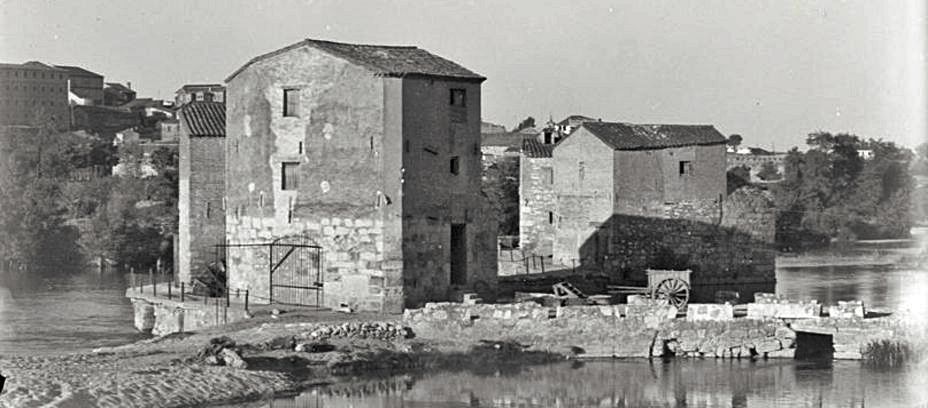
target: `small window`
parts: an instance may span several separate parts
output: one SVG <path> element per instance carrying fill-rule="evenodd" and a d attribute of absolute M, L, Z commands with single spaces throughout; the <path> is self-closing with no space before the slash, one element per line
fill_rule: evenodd
<path fill-rule="evenodd" d="M 451 158 L 450 163 L 450 172 L 455 175 L 459 174 L 460 167 L 459 158 L 458 156 L 455 156 Z"/>
<path fill-rule="evenodd" d="M 553 178 L 554 176 L 552 167 L 544 167 L 543 170 L 543 175 L 544 183 L 549 184 L 553 184 Z"/>
<path fill-rule="evenodd" d="M 680 161 L 679 164 L 679 175 L 683 176 L 692 174 L 692 165 L 691 161 Z"/>
<path fill-rule="evenodd" d="M 548 220 L 549 224 L 554 224 L 554 213 L 552 212 L 548 212 Z"/>
<path fill-rule="evenodd" d="M 283 117 L 299 117 L 300 98 L 299 89 L 284 89 L 283 96 Z"/>
<path fill-rule="evenodd" d="M 451 106 L 460 107 L 466 107 L 466 91 L 463 89 L 451 89 L 450 92 L 450 102 L 449 100 Z"/>
<path fill-rule="evenodd" d="M 578 164 L 578 182 L 582 188 L 582 184 L 585 178 L 585 164 L 583 161 L 579 161 Z"/>
<path fill-rule="evenodd" d="M 204 99 L 204 94 L 201 92 L 196 92 L 195 97 L 196 97 L 196 101 L 203 101 Z"/>
<path fill-rule="evenodd" d="M 298 170 L 299 163 L 293 162 L 286 162 L 282 163 L 281 186 L 281 190 L 296 190 L 298 186 L 299 179 Z"/>
<path fill-rule="evenodd" d="M 301 141 L 302 142 L 298 142 L 298 154 L 301 155 L 303 154 L 303 142 Z"/>
<path fill-rule="evenodd" d="M 451 121 L 455 123 L 463 123 L 467 121 L 466 98 L 466 93 L 464 89 L 450 89 L 450 98 L 449 103 L 451 107 L 450 112 Z"/>

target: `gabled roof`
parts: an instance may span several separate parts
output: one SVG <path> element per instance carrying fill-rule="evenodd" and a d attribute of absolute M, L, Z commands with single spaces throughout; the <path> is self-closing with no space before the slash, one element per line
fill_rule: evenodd
<path fill-rule="evenodd" d="M 588 121 L 596 121 L 597 119 L 592 118 L 581 115 L 571 115 L 558 122 L 557 125 L 565 125 L 573 121 L 579 121 L 583 122 Z"/>
<path fill-rule="evenodd" d="M 272 52 L 255 57 L 230 75 L 225 81 L 229 82 L 242 71 L 253 64 L 274 56 L 302 47 L 312 47 L 366 68 L 372 71 L 375 75 L 391 77 L 416 76 L 429 76 L 481 81 L 487 79 L 451 61 L 430 53 L 414 46 L 393 46 L 341 43 L 329 41 L 310 39 L 306 39 L 299 42 Z"/>
<path fill-rule="evenodd" d="M 61 69 L 38 61 L 28 61 L 28 62 L 21 64 L 0 63 L 0 68 L 21 68 L 36 69 L 56 71 L 62 71 Z"/>
<path fill-rule="evenodd" d="M 225 86 L 222 84 L 185 84 L 175 92 L 177 93 L 192 90 L 203 89 L 220 88 L 225 89 Z"/>
<path fill-rule="evenodd" d="M 552 157 L 552 152 L 555 145 L 553 144 L 543 144 L 535 138 L 524 138 L 522 144 L 522 154 L 527 157 L 534 158 L 547 158 Z"/>
<path fill-rule="evenodd" d="M 103 78 L 103 76 L 80 67 L 74 66 L 55 65 L 56 68 L 62 69 L 73 75 L 93 76 L 96 77 Z"/>
<path fill-rule="evenodd" d="M 697 145 L 707 145 L 724 144 L 728 141 L 722 134 L 711 125 L 689 125 L 635 124 L 597 121 L 584 123 L 580 125 L 615 150 L 636 150 L 657 149 Z"/>
<path fill-rule="evenodd" d="M 218 102 L 190 102 L 182 107 L 179 112 L 180 119 L 189 131 L 191 137 L 225 137 L 225 104 Z"/>

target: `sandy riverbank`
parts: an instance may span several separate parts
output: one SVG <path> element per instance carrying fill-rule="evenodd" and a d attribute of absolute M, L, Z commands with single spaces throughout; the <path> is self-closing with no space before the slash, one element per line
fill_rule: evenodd
<path fill-rule="evenodd" d="M 30 357 L 0 357 L 0 371 L 9 378 L 0 400 L 1 407 L 67 406 L 154 407 L 187 406 L 245 401 L 298 390 L 317 384 L 337 383 L 347 376 L 381 370 L 401 371 L 405 369 L 478 367 L 489 361 L 496 363 L 538 363 L 562 359 L 562 356 L 483 344 L 463 339 L 424 340 L 413 338 L 378 338 L 351 335 L 347 337 L 336 335 L 327 338 L 325 343 L 334 346 L 334 350 L 320 353 L 296 352 L 289 348 L 277 347 L 293 338 L 299 341 L 315 331 L 337 328 L 349 322 L 378 322 L 387 326 L 397 317 L 366 315 L 343 315 L 327 312 L 283 316 L 276 321 L 264 316 L 225 327 L 189 334 L 167 336 L 89 353 L 42 358 Z M 249 366 L 245 369 L 208 365 L 196 357 L 198 351 L 213 338 L 226 335 L 236 342 Z"/>

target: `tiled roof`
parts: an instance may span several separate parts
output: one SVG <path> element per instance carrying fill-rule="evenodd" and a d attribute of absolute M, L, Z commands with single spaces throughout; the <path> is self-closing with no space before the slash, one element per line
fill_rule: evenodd
<path fill-rule="evenodd" d="M 534 138 L 524 138 L 522 144 L 522 154 L 531 158 L 541 158 L 552 157 L 552 152 L 555 145 L 551 144 L 544 144 Z"/>
<path fill-rule="evenodd" d="M 513 147 L 517 148 L 521 147 L 522 142 L 524 135 L 506 132 L 507 133 L 481 133 L 481 146 L 487 146 Z"/>
<path fill-rule="evenodd" d="M 596 122 L 585 122 L 581 126 L 616 150 L 633 150 L 656 149 L 696 145 L 704 145 L 725 144 L 727 140 L 720 132 L 710 125 L 674 125 L 648 124 L 644 125 L 612 122 Z"/>
<path fill-rule="evenodd" d="M 89 76 L 93 76 L 103 78 L 103 76 L 80 67 L 74 66 L 55 65 L 55 67 L 68 71 L 69 74 Z"/>
<path fill-rule="evenodd" d="M 185 84 L 179 89 L 184 90 L 194 89 L 205 88 L 224 88 L 224 85 L 220 84 Z"/>
<path fill-rule="evenodd" d="M 244 69 L 257 62 L 304 46 L 312 47 L 366 68 L 381 76 L 400 77 L 410 75 L 420 75 L 482 81 L 486 78 L 467 69 L 451 61 L 430 53 L 414 46 L 391 46 L 341 43 L 321 40 L 307 39 L 300 42 L 254 58 L 230 75 L 225 81 L 228 82 Z"/>
<path fill-rule="evenodd" d="M 225 104 L 218 102 L 192 102 L 183 106 L 180 110 L 180 117 L 183 122 L 190 133 L 190 137 L 224 137 L 226 133 L 225 130 Z"/>

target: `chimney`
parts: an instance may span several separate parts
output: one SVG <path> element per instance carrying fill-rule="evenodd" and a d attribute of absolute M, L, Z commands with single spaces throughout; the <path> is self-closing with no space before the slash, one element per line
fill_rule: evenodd
<path fill-rule="evenodd" d="M 127 81 L 127 86 L 129 90 L 132 90 L 132 85 L 131 81 Z"/>

